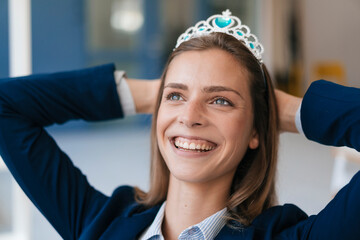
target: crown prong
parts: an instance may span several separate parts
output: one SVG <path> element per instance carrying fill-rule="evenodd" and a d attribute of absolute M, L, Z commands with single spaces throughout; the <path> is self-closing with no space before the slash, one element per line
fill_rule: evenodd
<path fill-rule="evenodd" d="M 222 14 L 224 17 L 230 17 L 232 14 L 228 8 L 227 10 L 223 11 Z"/>

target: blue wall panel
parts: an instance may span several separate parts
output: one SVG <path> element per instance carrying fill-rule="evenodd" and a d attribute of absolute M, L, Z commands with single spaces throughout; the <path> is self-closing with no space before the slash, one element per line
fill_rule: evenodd
<path fill-rule="evenodd" d="M 32 61 L 33 73 L 53 72 L 66 70 L 77 69 L 86 67 L 93 62 L 103 62 L 103 58 L 93 60 L 86 45 L 86 19 L 85 14 L 86 4 L 85 0 L 31 0 L 32 32 Z M 160 76 L 164 63 L 163 51 L 152 45 L 163 41 L 159 15 L 159 0 L 149 0 L 144 2 L 145 18 L 145 24 L 141 36 L 140 44 L 138 52 L 117 52 L 116 57 L 113 61 L 121 60 L 125 58 L 138 64 L 139 66 L 136 76 L 144 78 L 155 78 Z M 8 77 L 9 73 L 8 47 L 8 0 L 0 0 L 0 78 Z"/>
<path fill-rule="evenodd" d="M 1 0 L 0 3 L 0 78 L 3 78 L 8 77 L 9 73 L 9 55 L 8 46 L 9 48 L 8 41 L 8 0 Z"/>
<path fill-rule="evenodd" d="M 32 38 L 33 60 L 33 73 L 46 72 L 50 72 L 82 68 L 86 66 L 84 39 L 85 35 L 84 14 L 84 0 L 32 0 Z"/>

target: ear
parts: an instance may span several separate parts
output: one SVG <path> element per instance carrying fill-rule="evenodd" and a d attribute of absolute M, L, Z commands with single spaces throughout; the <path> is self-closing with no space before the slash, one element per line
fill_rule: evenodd
<path fill-rule="evenodd" d="M 256 149 L 259 145 L 259 136 L 257 132 L 258 131 L 253 130 L 253 132 L 250 139 L 249 144 L 249 148 L 252 149 Z"/>

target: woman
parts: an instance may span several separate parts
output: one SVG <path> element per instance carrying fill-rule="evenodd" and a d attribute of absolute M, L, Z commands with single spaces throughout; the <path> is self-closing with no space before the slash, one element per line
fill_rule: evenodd
<path fill-rule="evenodd" d="M 110 65 L 73 72 L 33 76 L 10 81 L 0 86 L 0 152 L 8 167 L 26 193 L 64 239 L 178 239 L 297 239 L 316 237 L 321 239 L 342 238 L 349 239 L 360 236 L 358 228 L 359 198 L 359 184 L 358 176 L 319 215 L 308 218 L 300 209 L 292 205 L 272 207 L 276 204 L 274 185 L 278 131 L 278 123 L 275 96 L 265 65 L 261 61 L 262 47 L 239 21 L 227 12 L 210 18 L 207 25 L 202 22 L 196 26 L 199 31 L 188 30 L 179 39 L 179 44 L 170 57 L 163 74 L 155 110 L 152 133 L 153 138 L 151 176 L 151 185 L 148 193 L 126 186 L 117 188 L 110 198 L 92 188 L 82 174 L 43 129 L 47 125 L 80 118 L 91 121 L 104 120 L 121 117 L 123 113 L 114 79 L 114 67 Z M 301 101 L 278 92 L 278 103 L 281 110 L 290 106 L 285 112 L 280 111 L 280 127 L 286 130 L 295 130 L 295 113 Z M 139 82 L 128 81 L 138 111 L 147 111 L 153 107 L 137 88 Z M 306 97 L 301 108 L 304 131 L 308 137 L 312 112 Z M 357 136 L 348 140 L 345 136 L 341 142 L 335 142 L 329 137 L 333 144 L 347 144 L 359 149 L 359 140 Z M 314 129 L 310 135 L 317 139 L 319 130 Z M 236 31 L 230 32 L 234 24 L 238 24 Z M 324 228 L 335 224 L 338 228 Z M 352 89 L 355 95 L 360 92 Z"/>

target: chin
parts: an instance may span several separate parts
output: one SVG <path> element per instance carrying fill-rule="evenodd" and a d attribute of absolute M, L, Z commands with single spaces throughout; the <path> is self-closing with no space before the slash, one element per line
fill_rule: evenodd
<path fill-rule="evenodd" d="M 215 173 L 216 169 L 205 169 L 203 165 L 204 164 L 188 163 L 181 163 L 183 164 L 175 163 L 167 163 L 170 173 L 170 175 L 178 181 L 190 183 L 204 183 L 211 182 L 218 178 L 218 173 Z"/>
<path fill-rule="evenodd" d="M 178 172 L 180 173 L 174 172 L 169 173 L 177 180 L 182 182 L 193 183 L 205 183 L 210 180 L 209 177 L 208 177 L 197 175 L 192 172 Z"/>

